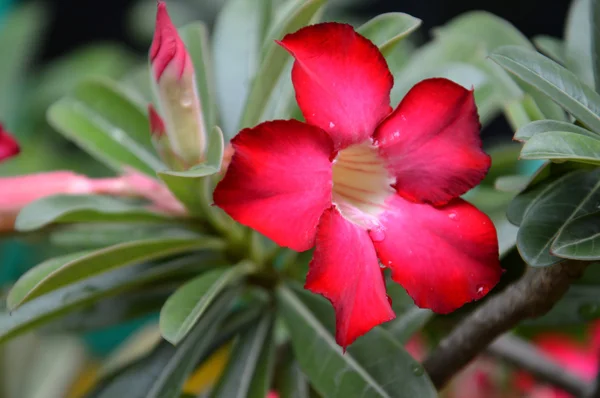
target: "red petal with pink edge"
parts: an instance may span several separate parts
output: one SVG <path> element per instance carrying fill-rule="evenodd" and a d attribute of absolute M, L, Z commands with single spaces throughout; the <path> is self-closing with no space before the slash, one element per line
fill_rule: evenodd
<path fill-rule="evenodd" d="M 336 314 L 336 340 L 339 345 L 345 348 L 360 336 L 366 333 L 374 327 L 396 317 L 387 298 L 383 276 L 368 232 L 347 221 L 334 207 L 324 213 L 318 228 L 314 257 L 310 264 L 305 287 L 315 293 L 321 294 L 333 303 Z"/>
<path fill-rule="evenodd" d="M 292 78 L 298 103 L 307 123 L 320 127 L 330 134 L 338 148 L 364 141 L 372 135 L 376 127 L 390 112 L 390 93 L 393 83 L 393 79 L 384 58 L 376 46 L 364 37 L 356 33 L 350 25 L 335 23 L 324 23 L 304 28 L 293 34 L 289 34 L 279 43 L 294 56 L 296 61 L 292 71 Z"/>
<path fill-rule="evenodd" d="M 476 185 L 484 178 L 491 164 L 490 158 L 481 148 L 480 125 L 472 91 L 467 90 L 461 86 L 446 79 L 436 78 L 422 81 L 412 88 L 391 116 L 382 123 L 375 133 L 374 137 L 380 148 L 380 153 L 388 162 L 388 167 L 397 178 L 396 189 L 403 197 L 416 202 L 424 202 L 440 205 L 463 194 Z"/>
<path fill-rule="evenodd" d="M 220 207 L 236 220 L 241 223 L 255 229 L 273 240 L 280 245 L 299 251 L 307 250 L 313 246 L 319 219 L 324 210 L 331 206 L 332 184 L 332 167 L 330 158 L 333 154 L 333 144 L 325 132 L 320 129 L 294 120 L 266 122 L 250 129 L 243 130 L 231 141 L 235 152 L 224 179 L 219 183 L 214 193 L 215 204 Z"/>
<path fill-rule="evenodd" d="M 502 272 L 498 257 L 498 247 L 496 231 L 492 222 L 486 215 L 470 204 L 461 199 L 455 199 L 443 207 L 437 208 L 427 204 L 418 204 L 410 202 L 396 195 L 387 204 L 390 208 L 379 217 L 383 230 L 371 235 L 381 263 L 392 270 L 392 278 L 404 287 L 419 307 L 429 308 L 438 313 L 450 313 L 466 303 L 481 298 L 498 283 Z"/>
<path fill-rule="evenodd" d="M 150 59 L 155 79 L 159 80 L 168 65 L 173 61 L 181 77 L 185 68 L 192 64 L 185 46 L 169 16 L 166 5 L 164 1 L 158 1 L 157 8 L 156 25 L 153 39 L 150 50 Z"/>
<path fill-rule="evenodd" d="M 1 124 L 0 126 L 0 162 L 11 157 L 16 155 L 20 152 L 20 148 L 15 138 L 5 130 Z"/>

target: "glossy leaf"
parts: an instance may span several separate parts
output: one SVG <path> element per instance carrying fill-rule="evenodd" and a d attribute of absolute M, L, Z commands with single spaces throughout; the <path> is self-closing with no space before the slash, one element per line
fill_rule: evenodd
<path fill-rule="evenodd" d="M 237 128 L 240 122 L 244 104 L 249 92 L 252 79 L 259 67 L 261 49 L 267 32 L 271 15 L 272 4 L 271 0 L 232 0 L 225 3 L 218 16 L 214 26 L 212 46 L 214 51 L 216 92 L 221 116 L 221 125 L 227 138 L 233 137 L 237 132 Z"/>
<path fill-rule="evenodd" d="M 106 196 L 84 195 L 56 195 L 43 198 L 31 203 L 21 210 L 15 222 L 15 229 L 24 232 L 39 229 L 54 223 L 95 222 L 164 222 L 170 220 L 167 216 L 147 210 L 142 206 L 131 201 L 122 200 Z"/>
<path fill-rule="evenodd" d="M 219 240 L 189 233 L 184 235 L 122 243 L 89 253 L 85 253 L 80 257 L 72 258 L 66 257 L 65 261 L 45 262 L 25 273 L 15 284 L 8 295 L 7 302 L 9 309 L 14 309 L 26 302 L 49 292 L 90 277 L 110 270 L 132 264 L 188 251 L 221 248 L 223 243 Z"/>
<path fill-rule="evenodd" d="M 279 78 L 285 70 L 285 66 L 291 59 L 288 53 L 274 41 L 283 38 L 286 34 L 294 32 L 301 28 L 314 22 L 318 19 L 326 0 L 296 0 L 286 16 L 274 28 L 270 30 L 263 45 L 260 65 L 253 80 L 244 108 L 241 118 L 239 129 L 253 126 L 262 121 L 263 114 L 276 87 Z"/>
<path fill-rule="evenodd" d="M 576 218 L 569 222 L 563 227 L 552 245 L 551 250 L 554 255 L 564 258 L 581 260 L 586 261 L 594 261 L 600 259 L 600 212 L 594 212 Z"/>
<path fill-rule="evenodd" d="M 542 55 L 524 48 L 513 46 L 506 46 L 495 51 L 490 58 L 519 78 L 532 85 L 561 106 L 579 120 L 594 131 L 600 134 L 600 95 L 581 82 L 569 71 L 548 58 Z"/>
<path fill-rule="evenodd" d="M 523 142 L 527 141 L 536 134 L 540 133 L 555 132 L 568 132 L 596 138 L 600 140 L 600 135 L 580 127 L 574 124 L 560 121 L 550 120 L 538 120 L 524 126 L 517 130 L 513 139 Z"/>
<path fill-rule="evenodd" d="M 240 335 L 234 347 L 228 364 L 212 394 L 212 398 L 262 398 L 266 396 L 270 383 L 272 359 L 272 316 L 267 314 Z"/>
<path fill-rule="evenodd" d="M 552 182 L 546 187 L 544 192 L 531 203 L 526 212 L 517 235 L 517 246 L 522 257 L 529 265 L 539 267 L 548 266 L 559 262 L 563 260 L 550 254 L 550 248 L 554 241 L 560 234 L 564 226 L 576 218 L 595 211 L 600 200 L 600 170 L 593 171 L 576 171 L 568 174 Z"/>
<path fill-rule="evenodd" d="M 573 0 L 567 18 L 565 32 L 565 59 L 567 68 L 571 71 L 583 82 L 591 87 L 594 87 L 594 80 L 592 64 L 592 38 L 593 34 L 591 22 L 591 14 L 592 12 L 590 0 Z"/>
<path fill-rule="evenodd" d="M 419 28 L 421 24 L 421 20 L 410 15 L 396 12 L 397 13 L 390 13 L 382 14 L 370 20 L 358 28 L 357 32 L 366 37 L 379 47 L 380 51 L 386 56 L 392 51 L 397 43 Z"/>
<path fill-rule="evenodd" d="M 159 266 L 135 265 L 114 270 L 98 276 L 87 279 L 50 293 L 43 298 L 26 303 L 11 313 L 0 312 L 0 342 L 4 341 L 63 315 L 84 307 L 101 299 L 157 281 L 165 280 L 176 275 L 189 274 L 191 266 L 197 269 L 203 266 L 203 256 L 188 256 Z M 210 256 L 208 260 L 209 264 L 215 264 L 215 260 Z"/>
<path fill-rule="evenodd" d="M 236 266 L 217 269 L 201 275 L 190 281 L 176 291 L 165 303 L 160 313 L 160 326 L 163 337 L 174 345 L 178 344 L 189 332 L 207 310 L 211 304 L 223 291 L 227 289 L 252 269 L 251 264 L 243 263 Z"/>
<path fill-rule="evenodd" d="M 219 300 L 214 303 L 194 328 L 185 340 L 175 347 L 167 343 L 162 344 L 146 358 L 133 366 L 121 372 L 91 397 L 98 398 L 109 398 L 126 396 L 130 398 L 178 398 L 185 381 L 200 359 L 208 354 L 209 347 L 230 307 L 235 294 L 231 291 L 230 294 L 221 296 Z"/>
<path fill-rule="evenodd" d="M 566 57 L 565 50 L 565 46 L 562 40 L 549 36 L 541 35 L 533 38 L 533 41 L 536 47 L 545 55 L 557 62 L 564 65 Z"/>
<path fill-rule="evenodd" d="M 304 291 L 291 289 L 285 286 L 279 286 L 277 293 L 279 314 L 284 320 L 290 335 L 295 355 L 301 367 L 315 389 L 322 395 L 330 397 L 348 397 L 358 394 L 365 398 L 376 397 L 436 397 L 437 393 L 420 364 L 416 362 L 390 334 L 381 328 L 375 328 L 352 344 L 345 353 L 336 343 L 333 332 L 334 326 L 333 308 L 323 299 Z"/>
<path fill-rule="evenodd" d="M 128 166 L 153 176 L 157 170 L 165 168 L 155 155 L 150 144 L 149 127 L 148 121 L 144 111 L 140 108 L 111 82 L 107 80 L 91 80 L 80 84 L 72 95 L 65 97 L 51 106 L 47 114 L 49 123 L 58 131 L 97 159 L 118 172 L 121 172 Z"/>
<path fill-rule="evenodd" d="M 527 141 L 522 149 L 521 156 L 524 159 L 539 159 L 562 160 L 568 160 L 596 165 L 600 164 L 600 137 L 590 137 L 591 134 L 585 135 L 570 132 L 558 131 L 550 132 L 538 133 Z"/>

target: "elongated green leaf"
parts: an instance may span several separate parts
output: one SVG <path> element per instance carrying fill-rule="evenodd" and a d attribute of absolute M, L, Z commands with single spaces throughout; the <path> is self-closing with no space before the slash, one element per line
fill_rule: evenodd
<path fill-rule="evenodd" d="M 596 138 L 600 138 L 600 135 L 589 131 L 574 124 L 570 123 L 552 120 L 538 120 L 524 126 L 517 130 L 513 139 L 523 142 L 525 142 L 538 133 L 557 132 L 568 132 Z"/>
<path fill-rule="evenodd" d="M 184 172 L 164 171 L 158 173 L 159 178 L 166 184 L 169 189 L 186 207 L 192 215 L 200 215 L 207 211 L 207 206 L 209 202 L 209 191 L 210 177 L 218 172 L 218 169 L 212 166 L 201 165 Z"/>
<path fill-rule="evenodd" d="M 235 345 L 228 364 L 219 381 L 212 396 L 214 398 L 260 398 L 265 397 L 268 390 L 271 373 L 269 368 L 272 363 L 272 325 L 273 319 L 272 315 L 267 314 L 257 323 L 241 334 Z"/>
<path fill-rule="evenodd" d="M 550 183 L 543 194 L 538 197 L 529 207 L 526 212 L 517 235 L 517 246 L 524 260 L 531 266 L 550 266 L 563 260 L 550 254 L 550 248 L 553 242 L 561 232 L 564 226 L 576 218 L 595 211 L 600 200 L 600 170 L 594 171 L 576 171 L 568 174 Z"/>
<path fill-rule="evenodd" d="M 600 260 L 600 212 L 594 212 L 574 219 L 566 224 L 561 230 L 552 245 L 551 250 L 554 255 L 564 258 L 574 259 L 588 261 Z"/>
<path fill-rule="evenodd" d="M 254 78 L 245 104 L 240 123 L 240 128 L 250 127 L 256 125 L 262 120 L 262 116 L 276 87 L 278 79 L 284 71 L 286 65 L 290 60 L 289 54 L 274 41 L 281 39 L 287 34 L 296 31 L 302 27 L 309 24 L 317 19 L 326 1 L 322 0 L 296 0 L 288 15 L 268 33 L 262 52 L 262 62 Z"/>
<path fill-rule="evenodd" d="M 294 357 L 291 348 L 290 348 L 285 351 L 283 362 L 278 369 L 279 378 L 277 381 L 277 391 L 279 392 L 280 398 L 309 398 L 309 393 L 310 389 L 307 381 L 300 367 Z"/>
<path fill-rule="evenodd" d="M 375 328 L 352 344 L 345 354 L 335 341 L 333 333 L 334 315 L 330 305 L 317 297 L 303 291 L 295 291 L 282 285 L 277 292 L 279 314 L 286 323 L 297 360 L 313 386 L 320 394 L 330 397 L 349 397 L 358 394 L 365 398 L 374 397 L 436 397 L 437 393 L 421 366 L 382 328 Z"/>
<path fill-rule="evenodd" d="M 527 141 L 522 149 L 521 156 L 524 159 L 539 159 L 562 160 L 568 160 L 596 165 L 600 164 L 600 137 L 589 137 L 593 134 L 584 135 L 576 133 L 560 131 L 538 133 Z"/>
<path fill-rule="evenodd" d="M 398 42 L 412 33 L 421 26 L 421 20 L 407 14 L 397 13 L 393 13 L 381 14 L 367 22 L 358 28 L 357 32 L 366 37 L 379 47 L 384 56 L 390 53 Z"/>
<path fill-rule="evenodd" d="M 548 58 L 542 55 L 524 48 L 513 46 L 506 46 L 496 50 L 490 57 L 494 61 L 519 78 L 535 87 L 570 113 L 595 132 L 600 133 L 600 95 L 578 80 L 572 73 Z"/>
<path fill-rule="evenodd" d="M 142 206 L 129 201 L 120 200 L 112 197 L 104 196 L 80 195 L 58 195 L 43 198 L 32 203 L 21 210 L 15 223 L 15 228 L 20 231 L 32 231 L 49 225 L 53 223 L 94 222 L 164 222 L 170 220 L 166 216 L 147 210 Z"/>
<path fill-rule="evenodd" d="M 185 26 L 179 30 L 180 35 L 185 44 L 190 55 L 194 66 L 198 94 L 200 98 L 206 131 L 212 131 L 216 125 L 217 119 L 216 95 L 214 85 L 214 75 L 211 51 L 209 43 L 209 39 L 208 30 L 204 23 L 196 22 Z"/>
<path fill-rule="evenodd" d="M 156 170 L 164 168 L 162 164 L 146 144 L 140 144 L 138 140 L 142 140 L 143 130 L 149 136 L 148 122 L 144 113 L 125 96 L 109 83 L 105 81 L 89 81 L 81 84 L 72 95 L 61 99 L 50 107 L 47 114 L 49 123 L 59 132 L 96 158 L 116 171 L 121 172 L 128 166 L 150 175 L 154 175 Z"/>
<path fill-rule="evenodd" d="M 594 87 L 594 80 L 592 62 L 592 33 L 591 17 L 592 9 L 590 0 L 574 0 L 571 4 L 566 23 L 565 36 L 565 51 L 566 55 L 565 59 L 567 68 L 571 71 L 583 82 L 591 87 Z"/>
<path fill-rule="evenodd" d="M 136 265 L 115 270 L 71 285 L 57 291 L 51 292 L 42 299 L 36 300 L 25 304 L 10 314 L 0 312 L 0 343 L 37 326 L 48 322 L 60 316 L 86 306 L 104 298 L 156 281 L 165 280 L 176 275 L 182 274 L 188 275 L 192 266 L 196 271 L 203 265 L 205 256 L 189 256 L 157 266 Z M 209 264 L 218 264 L 211 255 L 207 260 Z"/>
<path fill-rule="evenodd" d="M 590 5 L 591 9 L 591 15 L 587 17 L 590 19 L 591 28 L 590 29 L 590 36 L 592 44 L 592 55 L 591 59 L 592 63 L 595 87 L 597 91 L 600 89 L 600 3 L 596 0 L 592 0 Z"/>
<path fill-rule="evenodd" d="M 160 326 L 163 337 L 174 345 L 178 344 L 189 332 L 215 299 L 223 292 L 252 269 L 251 264 L 243 263 L 233 267 L 217 269 L 201 275 L 187 283 L 175 292 L 165 303 L 160 313 Z"/>
<path fill-rule="evenodd" d="M 86 254 L 80 257 L 61 262 L 45 262 L 33 268 L 21 277 L 12 288 L 7 299 L 8 308 L 12 310 L 26 302 L 47 293 L 89 277 L 117 268 L 132 264 L 183 252 L 195 250 L 220 248 L 223 244 L 219 240 L 189 233 L 185 236 L 175 236 L 167 238 L 152 239 L 123 243 Z"/>
<path fill-rule="evenodd" d="M 216 90 L 219 107 L 221 114 L 221 125 L 227 138 L 233 137 L 237 132 L 237 128 L 240 122 L 244 104 L 249 92 L 251 81 L 259 67 L 261 50 L 269 23 L 272 6 L 271 0 L 232 0 L 225 3 L 215 23 L 212 46 L 214 50 L 215 64 Z"/>
<path fill-rule="evenodd" d="M 140 398 L 179 398 L 185 381 L 201 358 L 205 357 L 222 321 L 227 314 L 236 293 L 230 290 L 229 294 L 223 295 L 213 304 L 183 342 L 175 347 L 167 343 L 162 344 L 151 354 L 135 365 L 122 372 L 107 384 L 94 393 L 91 397 L 98 398 L 112 398 L 117 397 Z"/>
<path fill-rule="evenodd" d="M 561 39 L 543 35 L 533 37 L 533 41 L 535 45 L 541 52 L 555 61 L 563 65 L 565 64 L 566 55 L 565 52 L 565 46 Z"/>

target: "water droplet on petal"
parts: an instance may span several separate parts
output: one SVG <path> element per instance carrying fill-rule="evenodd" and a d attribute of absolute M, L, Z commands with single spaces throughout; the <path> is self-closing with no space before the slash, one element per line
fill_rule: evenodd
<path fill-rule="evenodd" d="M 335 127 L 335 123 L 334 123 L 330 121 L 329 126 L 329 128 L 334 128 Z"/>
<path fill-rule="evenodd" d="M 392 300 L 390 296 L 388 295 L 386 295 L 387 300 L 390 305 L 391 307 L 392 305 Z"/>
<path fill-rule="evenodd" d="M 384 240 L 385 238 L 385 234 L 383 229 L 381 228 L 376 228 L 369 231 L 369 234 L 371 238 L 374 242 L 380 242 Z"/>
<path fill-rule="evenodd" d="M 479 285 L 476 289 L 476 293 L 479 299 L 480 298 L 484 296 L 489 292 L 489 288 L 488 287 L 483 285 Z"/>
<path fill-rule="evenodd" d="M 453 211 L 452 213 L 451 211 L 448 215 L 449 218 L 455 221 L 457 220 L 457 213 Z"/>
<path fill-rule="evenodd" d="M 417 364 L 414 364 L 412 367 L 413 374 L 416 376 L 422 376 L 424 373 L 424 369 L 421 365 Z"/>

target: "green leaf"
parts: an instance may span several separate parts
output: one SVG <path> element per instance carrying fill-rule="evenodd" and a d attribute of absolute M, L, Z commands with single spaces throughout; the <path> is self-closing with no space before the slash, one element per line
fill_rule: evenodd
<path fill-rule="evenodd" d="M 528 182 L 530 178 L 528 176 L 518 175 L 508 175 L 506 176 L 502 176 L 496 179 L 494 184 L 494 188 L 499 191 L 504 192 L 519 192 L 526 188 Z"/>
<path fill-rule="evenodd" d="M 39 229 L 54 223 L 97 222 L 162 222 L 169 221 L 168 217 L 148 210 L 141 206 L 130 201 L 126 201 L 106 196 L 84 195 L 56 195 L 43 198 L 31 203 L 22 209 L 17 218 L 15 224 L 16 230 L 24 232 Z"/>
<path fill-rule="evenodd" d="M 273 318 L 271 314 L 267 314 L 258 322 L 241 334 L 235 345 L 228 364 L 212 394 L 212 398 L 262 398 L 266 396 L 270 383 L 271 371 L 270 367 L 273 362 L 273 344 L 272 340 Z"/>
<path fill-rule="evenodd" d="M 525 214 L 517 236 L 517 246 L 522 257 L 529 265 L 538 267 L 549 266 L 564 260 L 554 256 L 550 252 L 550 248 L 553 242 L 561 232 L 564 226 L 576 218 L 595 211 L 600 200 L 600 170 L 587 172 L 582 170 L 570 173 L 548 184 L 543 193 L 538 196 L 529 206 Z"/>
<path fill-rule="evenodd" d="M 250 91 L 246 100 L 240 123 L 239 128 L 252 127 L 260 122 L 277 85 L 278 80 L 284 71 L 286 65 L 292 57 L 274 41 L 283 38 L 286 34 L 294 32 L 318 19 L 326 0 L 296 0 L 286 16 L 274 28 L 270 30 L 264 43 L 261 57 L 262 61 L 253 79 Z"/>
<path fill-rule="evenodd" d="M 561 131 L 553 131 L 536 134 L 526 142 L 522 150 L 521 155 L 522 159 L 539 159 L 562 160 L 568 160 L 596 165 L 600 165 L 600 137 L 589 133 L 585 135 L 577 133 Z"/>
<path fill-rule="evenodd" d="M 527 320 L 523 322 L 523 326 L 552 327 L 562 327 L 572 325 L 582 325 L 587 324 L 593 320 L 600 319 L 600 288 L 597 286 L 583 286 L 574 284 L 569 287 L 567 292 L 555 306 L 547 313 L 541 317 Z M 593 265 L 587 269 L 592 269 L 598 266 Z"/>
<path fill-rule="evenodd" d="M 392 13 L 381 14 L 370 20 L 358 28 L 357 32 L 364 36 L 377 45 L 384 56 L 389 55 L 399 41 L 403 39 L 420 27 L 422 21 L 419 19 L 407 14 L 396 12 Z"/>
<path fill-rule="evenodd" d="M 86 306 L 99 300 L 157 281 L 167 280 L 175 275 L 184 274 L 189 274 L 192 267 L 196 273 L 206 260 L 210 264 L 218 264 L 212 256 L 201 255 L 189 256 L 160 265 L 150 267 L 144 264 L 138 264 L 133 266 L 117 269 L 98 276 L 87 279 L 50 293 L 42 299 L 27 303 L 11 313 L 0 312 L 0 343 L 65 314 Z"/>
<path fill-rule="evenodd" d="M 594 87 L 594 80 L 592 62 L 592 38 L 593 34 L 592 30 L 591 17 L 592 10 L 590 0 L 574 0 L 571 4 L 566 23 L 565 36 L 565 51 L 566 55 L 565 59 L 567 68 L 572 72 L 583 82 L 591 87 Z"/>
<path fill-rule="evenodd" d="M 396 315 L 395 319 L 382 325 L 396 340 L 402 344 L 406 344 L 413 335 L 420 330 L 434 315 L 432 311 L 417 307 L 412 299 L 400 285 L 388 279 L 387 288 L 387 292 L 392 301 L 392 307 Z"/>
<path fill-rule="evenodd" d="M 157 239 L 150 239 L 119 244 L 89 253 L 85 253 L 80 257 L 72 258 L 66 257 L 65 261 L 45 262 L 25 273 L 15 284 L 8 295 L 7 302 L 8 308 L 12 310 L 26 302 L 49 292 L 98 274 L 134 263 L 146 261 L 188 251 L 206 249 L 216 249 L 222 247 L 222 242 L 217 239 L 205 237 L 189 233 L 181 236 L 164 237 Z"/>
<path fill-rule="evenodd" d="M 283 285 L 278 288 L 277 294 L 279 314 L 284 320 L 290 335 L 296 358 L 314 388 L 322 395 L 330 397 L 350 397 L 358 394 L 365 398 L 376 397 L 404 397 L 408 398 L 419 397 L 437 397 L 436 391 L 421 365 L 416 362 L 391 335 L 382 328 L 375 328 L 359 339 L 344 353 L 335 341 L 333 332 L 334 324 L 333 310 L 329 303 L 304 291 L 294 291 Z"/>
<path fill-rule="evenodd" d="M 194 66 L 197 88 L 200 99 L 206 131 L 212 132 L 217 123 L 217 113 L 214 83 L 214 76 L 208 30 L 205 24 L 200 22 L 196 22 L 185 26 L 179 30 L 180 35 L 186 46 L 192 60 Z"/>
<path fill-rule="evenodd" d="M 261 49 L 267 32 L 272 7 L 271 0 L 232 0 L 225 3 L 217 18 L 214 26 L 212 47 L 214 51 L 215 63 L 216 92 L 221 116 L 221 123 L 226 137 L 230 138 L 237 133 L 237 128 L 240 123 L 244 103 L 248 95 L 252 79 L 259 67 Z"/>
<path fill-rule="evenodd" d="M 600 135 L 591 132 L 574 124 L 560 121 L 550 120 L 538 120 L 524 126 L 517 130 L 513 139 L 523 142 L 527 141 L 536 134 L 540 133 L 555 132 L 568 132 L 596 138 L 600 138 Z"/>
<path fill-rule="evenodd" d="M 596 0 L 591 1 L 591 16 L 589 17 L 591 26 L 590 32 L 590 36 L 592 44 L 592 62 L 595 87 L 597 91 L 600 89 L 600 3 Z"/>
<path fill-rule="evenodd" d="M 564 65 L 566 57 L 565 52 L 565 46 L 562 40 L 557 38 L 552 37 L 543 35 L 540 35 L 533 38 L 533 41 L 536 47 L 544 54 L 555 61 L 559 63 Z"/>
<path fill-rule="evenodd" d="M 209 165 L 199 165 L 187 171 L 182 172 L 172 171 L 163 171 L 158 173 L 159 178 L 164 182 L 177 199 L 183 203 L 192 215 L 200 215 L 208 211 L 208 207 L 210 192 L 209 193 L 210 177 L 218 172 L 220 169 Z"/>
<path fill-rule="evenodd" d="M 155 176 L 155 171 L 165 167 L 153 152 L 150 140 L 149 125 L 145 112 L 141 109 L 123 92 L 112 82 L 108 80 L 90 80 L 80 84 L 71 95 L 65 97 L 52 105 L 49 109 L 47 115 L 49 123 L 58 131 L 97 159 L 118 172 L 123 172 L 126 167 L 132 167 L 151 176 Z"/>
<path fill-rule="evenodd" d="M 490 58 L 519 78 L 535 87 L 562 107 L 595 132 L 600 133 L 600 95 L 578 80 L 572 73 L 548 58 L 542 55 L 524 48 L 513 46 L 506 46 L 495 51 Z"/>
<path fill-rule="evenodd" d="M 225 290 L 237 282 L 246 274 L 252 270 L 252 264 L 243 263 L 233 267 L 217 269 L 201 275 L 190 281 L 176 291 L 166 302 L 161 310 L 160 317 L 160 327 L 163 337 L 174 345 L 178 344 L 189 332 L 215 299 Z"/>
<path fill-rule="evenodd" d="M 566 224 L 561 230 L 552 245 L 551 250 L 554 255 L 564 258 L 588 261 L 600 260 L 600 212 L 594 212 L 574 219 Z"/>
<path fill-rule="evenodd" d="M 294 357 L 291 349 L 286 349 L 283 361 L 278 367 L 278 375 L 279 375 L 277 388 L 280 398 L 309 398 L 310 394 L 309 393 L 310 389 L 307 381 L 300 367 Z"/>
<path fill-rule="evenodd" d="M 231 290 L 229 293 L 221 296 L 210 308 L 193 329 L 185 340 L 175 347 L 165 343 L 161 345 L 150 355 L 135 365 L 121 372 L 111 381 L 91 396 L 95 398 L 112 398 L 117 397 L 140 398 L 179 398 L 184 383 L 199 361 L 208 354 L 212 342 L 235 297 L 235 293 Z"/>

